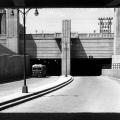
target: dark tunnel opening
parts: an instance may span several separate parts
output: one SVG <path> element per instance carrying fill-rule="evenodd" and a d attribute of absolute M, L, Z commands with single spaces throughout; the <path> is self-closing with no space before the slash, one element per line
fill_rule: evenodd
<path fill-rule="evenodd" d="M 104 58 L 106 59 L 102 58 L 82 58 L 80 59 L 71 59 L 71 73 L 69 73 L 73 76 L 97 76 L 101 75 L 102 71 L 102 69 L 110 69 L 111 67 L 111 63 L 112 59 L 110 58 Z M 31 59 L 31 71 L 32 69 L 32 65 L 35 64 L 41 64 L 46 65 L 47 71 L 47 76 L 60 76 L 61 74 L 61 59 Z"/>
<path fill-rule="evenodd" d="M 60 76 L 61 74 L 61 59 L 31 59 L 31 71 L 32 69 L 32 65 L 35 64 L 41 64 L 46 65 L 47 71 L 47 76 Z"/>
<path fill-rule="evenodd" d="M 97 76 L 101 75 L 102 69 L 110 69 L 111 67 L 111 58 L 105 58 L 107 59 L 99 58 L 83 58 L 79 59 L 72 59 L 71 62 L 71 75 L 76 76 Z"/>

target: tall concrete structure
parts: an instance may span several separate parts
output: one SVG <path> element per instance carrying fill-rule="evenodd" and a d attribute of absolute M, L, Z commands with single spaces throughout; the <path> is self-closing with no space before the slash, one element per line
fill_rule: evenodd
<path fill-rule="evenodd" d="M 23 79 L 24 73 L 23 74 L 24 69 L 23 62 L 24 62 L 23 55 L 19 55 L 19 22 L 19 15 L 17 11 L 17 10 L 14 9 L 14 14 L 11 14 L 12 9 L 0 9 L 0 83 L 5 82 L 12 81 L 18 79 Z M 29 74 L 30 74 L 30 63 L 29 56 L 26 56 L 26 73 Z"/>
<path fill-rule="evenodd" d="M 18 29 L 19 25 L 19 15 L 17 10 L 15 8 L 14 11 L 14 15 L 11 15 L 11 13 L 12 9 L 7 9 L 6 14 L 6 28 L 7 32 L 6 30 L 7 43 L 7 47 L 12 51 L 16 53 L 20 52 L 19 51 L 19 46 L 18 48 L 19 42 L 19 27 Z"/>
<path fill-rule="evenodd" d="M 115 15 L 114 13 L 115 17 L 114 16 L 115 20 L 114 22 L 115 22 L 114 26 L 115 24 L 114 29 L 115 27 L 114 31 L 114 35 L 113 48 L 113 50 L 112 63 L 112 67 L 113 69 L 117 67 L 118 68 L 120 68 L 120 8 L 116 8 L 114 9 Z"/>
<path fill-rule="evenodd" d="M 67 75 L 65 74 L 69 75 L 70 73 L 70 45 L 71 31 L 71 21 L 69 20 L 63 20 L 62 23 L 62 52 L 61 56 L 62 62 L 62 75 Z"/>
<path fill-rule="evenodd" d="M 0 25 L 1 23 L 0 30 L 0 34 L 5 35 L 6 33 L 6 11 L 4 10 L 0 10 Z"/>
<path fill-rule="evenodd" d="M 120 78 L 120 8 L 115 8 L 114 11 L 114 16 L 115 14 L 114 19 L 115 19 L 114 22 L 114 33 L 113 48 L 112 63 L 112 69 L 104 69 L 102 70 L 102 74 L 106 76 L 112 76 L 110 77 Z"/>

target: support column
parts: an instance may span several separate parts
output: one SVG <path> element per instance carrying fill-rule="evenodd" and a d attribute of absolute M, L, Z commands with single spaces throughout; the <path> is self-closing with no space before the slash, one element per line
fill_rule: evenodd
<path fill-rule="evenodd" d="M 71 30 L 71 20 L 63 20 L 62 23 L 62 57 L 61 55 L 62 61 L 62 75 L 67 75 L 65 76 L 70 75 L 70 64 L 71 66 L 70 61 L 70 44 Z"/>
<path fill-rule="evenodd" d="M 19 40 L 18 31 L 19 27 L 18 29 L 19 25 L 19 16 L 18 11 L 14 9 L 14 14 L 12 17 L 11 13 L 12 9 L 7 9 L 6 14 L 6 25 L 7 31 L 6 29 L 7 39 L 7 45 L 8 49 L 9 49 L 14 52 L 17 53 L 19 52 L 19 47 L 18 49 L 19 42 L 18 44 Z"/>
<path fill-rule="evenodd" d="M 1 22 L 1 34 L 6 34 L 6 11 L 4 10 L 2 15 Z"/>
<path fill-rule="evenodd" d="M 112 64 L 112 69 L 120 69 L 120 8 L 115 8 L 114 10 L 115 14 L 114 12 L 115 17 L 113 18 L 115 18 L 114 23 L 115 23 L 114 26 L 115 30 L 114 28 L 114 36 L 113 49 Z"/>

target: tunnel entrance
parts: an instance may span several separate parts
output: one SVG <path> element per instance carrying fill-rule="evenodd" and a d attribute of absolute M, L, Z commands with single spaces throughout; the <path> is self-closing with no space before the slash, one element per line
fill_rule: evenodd
<path fill-rule="evenodd" d="M 102 59 L 104 58 L 82 58 L 80 59 L 71 59 L 71 73 L 69 73 L 73 76 L 97 76 L 101 75 L 102 69 L 110 69 L 111 67 L 111 63 L 112 59 L 110 58 Z M 57 76 L 61 75 L 61 59 L 31 59 L 31 72 L 32 70 L 32 65 L 35 64 L 42 64 L 46 65 L 47 69 L 47 76 Z"/>
<path fill-rule="evenodd" d="M 32 65 L 35 64 L 41 64 L 46 65 L 47 71 L 47 76 L 57 76 L 61 75 L 61 59 L 31 59 L 31 67 L 32 69 Z"/>
<path fill-rule="evenodd" d="M 96 58 L 83 58 L 79 59 L 71 59 L 71 75 L 76 76 L 97 76 L 101 75 L 102 69 L 107 69 L 111 68 L 111 60 L 113 59 L 109 58 L 105 59 L 100 58 L 102 59 L 98 58 L 100 59 Z"/>

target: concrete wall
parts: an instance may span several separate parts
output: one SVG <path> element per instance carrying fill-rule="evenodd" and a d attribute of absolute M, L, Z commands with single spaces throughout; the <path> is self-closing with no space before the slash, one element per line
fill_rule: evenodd
<path fill-rule="evenodd" d="M 23 78 L 23 60 L 24 60 L 22 55 L 19 55 L 12 51 L 8 48 L 7 47 L 7 40 L 6 35 L 0 35 L 0 83 L 10 81 L 12 81 Z M 28 55 L 26 58 L 27 63 L 26 68 L 27 66 L 27 75 L 30 75 L 31 72 L 30 69 L 31 71 L 30 66 L 30 58 Z"/>
<path fill-rule="evenodd" d="M 13 9 L 15 10 L 11 9 L 7 9 L 6 14 L 6 29 L 7 43 L 7 48 L 8 48 L 12 51 L 16 53 L 19 53 L 19 15 L 17 9 Z M 14 16 L 11 15 L 12 10 L 13 10 L 14 14 Z"/>
<path fill-rule="evenodd" d="M 61 58 L 61 46 L 60 41 L 61 41 L 60 39 L 58 40 L 55 39 L 54 36 L 47 34 L 43 36 L 41 35 L 26 35 L 26 53 L 32 57 L 33 58 L 45 58 L 43 59 L 48 58 Z M 23 53 L 23 38 L 21 38 L 20 43 L 20 53 Z"/>
<path fill-rule="evenodd" d="M 113 52 L 113 34 L 102 34 L 98 33 L 82 34 L 77 34 L 71 33 L 71 58 L 88 58 L 89 56 L 93 56 L 93 58 L 112 58 Z M 45 33 L 47 34 L 32 34 L 26 35 L 26 50 L 28 55 L 32 56 L 32 58 L 49 58 L 47 59 L 56 58 L 61 58 L 61 37 L 62 39 L 61 33 L 49 34 Z M 21 34 L 20 41 L 20 53 L 23 53 L 23 37 Z"/>
<path fill-rule="evenodd" d="M 23 55 L 19 55 L 15 52 L 14 52 L 8 48 L 7 43 L 7 36 L 2 34 L 0 34 L 0 83 L 4 82 L 13 81 L 19 79 L 23 79 L 23 61 L 24 63 Z M 27 75 L 29 76 L 31 74 L 30 61 L 30 56 L 28 56 L 26 57 L 26 61 Z"/>
<path fill-rule="evenodd" d="M 102 75 L 105 76 L 113 77 L 118 78 L 120 79 L 120 69 L 102 69 Z"/>
<path fill-rule="evenodd" d="M 23 78 L 23 66 L 24 68 L 23 63 L 23 56 L 19 55 L 0 55 L 0 83 L 10 81 L 15 81 L 15 80 Z M 30 73 L 29 56 L 26 57 L 27 59 L 26 58 L 27 62 L 27 66 L 26 64 L 27 70 L 27 75 L 31 74 Z"/>
<path fill-rule="evenodd" d="M 10 50 L 7 46 L 7 40 L 5 35 L 0 35 L 0 55 L 6 55 L 4 54 L 12 55 L 16 55 L 16 53 Z"/>
<path fill-rule="evenodd" d="M 99 39 L 95 38 L 91 39 L 79 38 L 81 39 L 76 39 L 72 40 L 71 51 L 71 57 L 74 58 L 88 58 L 89 56 L 93 56 L 93 58 L 111 58 L 113 53 L 113 39 L 109 38 L 105 38 Z"/>
<path fill-rule="evenodd" d="M 7 42 L 6 37 L 6 35 L 4 35 L 0 34 L 0 44 L 6 47 L 7 47 L 6 43 L 7 44 L 6 40 Z"/>

